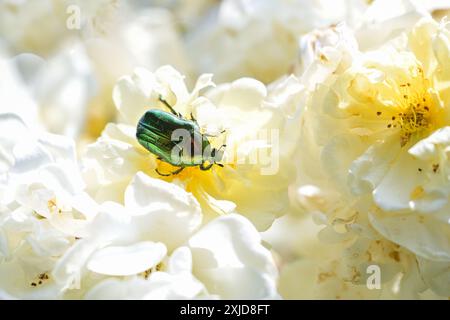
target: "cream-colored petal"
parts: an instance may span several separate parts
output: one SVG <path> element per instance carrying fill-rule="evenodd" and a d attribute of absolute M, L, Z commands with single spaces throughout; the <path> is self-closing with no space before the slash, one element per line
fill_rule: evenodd
<path fill-rule="evenodd" d="M 438 220 L 431 216 L 408 213 L 410 212 L 392 215 L 380 212 L 372 212 L 369 216 L 372 226 L 386 238 L 410 250 L 423 258 L 435 261 L 450 261 L 450 225 Z"/>
<path fill-rule="evenodd" d="M 92 255 L 87 263 L 87 268 L 91 271 L 101 274 L 116 276 L 126 276 L 140 273 L 152 268 L 160 262 L 167 253 L 166 247 L 161 243 L 154 243 L 149 241 L 145 241 L 126 246 L 111 246 L 98 250 Z"/>
<path fill-rule="evenodd" d="M 239 299 L 250 298 L 254 299 L 273 298 L 277 297 L 275 282 L 277 272 L 269 251 L 260 244 L 261 239 L 256 230 L 246 219 L 238 215 L 233 214 L 220 217 L 209 223 L 190 239 L 188 243 L 193 255 L 193 274 L 205 284 L 211 294 L 217 294 L 226 299 Z"/>
<path fill-rule="evenodd" d="M 125 191 L 125 207 L 134 215 L 132 224 L 136 227 L 139 233 L 149 239 L 162 242 L 166 244 L 169 250 L 172 250 L 182 243 L 200 226 L 202 219 L 202 215 L 200 206 L 198 202 L 194 197 L 179 186 L 157 179 L 148 176 L 139 171 Z"/>

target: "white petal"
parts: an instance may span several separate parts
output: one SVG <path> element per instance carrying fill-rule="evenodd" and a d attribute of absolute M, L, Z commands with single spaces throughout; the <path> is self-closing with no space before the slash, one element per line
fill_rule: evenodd
<path fill-rule="evenodd" d="M 216 212 L 222 212 L 227 214 L 230 213 L 234 212 L 237 206 L 234 202 L 226 200 L 219 200 L 211 196 L 205 192 L 204 194 L 208 201 L 209 205 L 210 205 L 218 211 Z"/>
<path fill-rule="evenodd" d="M 41 146 L 32 140 L 20 142 L 16 145 L 13 150 L 13 154 L 15 159 L 15 164 L 11 169 L 11 173 L 21 173 L 35 169 L 45 165 L 51 162 L 52 160 L 50 153 Z"/>
<path fill-rule="evenodd" d="M 450 37 L 448 33 L 448 30 L 449 29 L 441 28 L 438 33 L 434 36 L 433 43 L 433 48 L 434 54 L 440 66 L 440 70 L 437 72 L 441 72 L 443 76 L 442 80 L 446 81 L 450 81 L 450 69 L 448 65 L 448 57 L 450 54 Z M 447 33 L 446 35 L 444 30 L 446 29 Z M 445 25 L 445 21 L 442 23 Z"/>
<path fill-rule="evenodd" d="M 346 135 L 344 134 L 336 136 L 326 145 L 324 147 L 321 154 L 321 165 L 328 176 L 339 188 L 345 188 L 347 185 L 347 178 L 349 169 L 352 162 L 355 158 L 359 156 L 364 149 L 361 139 L 357 136 L 353 135 Z"/>
<path fill-rule="evenodd" d="M 160 85 L 169 87 L 171 92 L 175 95 L 177 102 L 175 106 L 176 107 L 180 106 L 179 105 L 187 102 L 189 98 L 189 94 L 184 81 L 184 76 L 182 75 L 170 65 L 161 66 L 155 73 L 155 76 Z M 161 94 L 164 92 L 160 92 Z"/>
<path fill-rule="evenodd" d="M 172 275 L 162 272 L 157 272 L 151 276 L 151 290 L 142 298 L 147 299 L 187 299 L 193 299 L 205 291 L 204 287 L 191 273 L 184 273 L 176 275 Z"/>
<path fill-rule="evenodd" d="M 218 87 L 217 93 L 222 93 L 222 95 L 217 103 L 223 108 L 235 108 L 238 106 L 242 108 L 242 111 L 253 111 L 259 108 L 263 99 L 267 96 L 267 90 L 264 84 L 254 79 L 250 78 L 243 78 L 236 80 L 229 85 L 221 87 Z"/>
<path fill-rule="evenodd" d="M 39 178 L 50 190 L 61 191 L 61 190 L 71 195 L 75 195 L 81 193 L 85 186 L 81 176 L 76 168 L 71 165 L 65 166 L 51 164 L 44 167 L 39 173 Z"/>
<path fill-rule="evenodd" d="M 92 219 L 97 214 L 99 205 L 93 200 L 91 196 L 84 192 L 83 192 L 76 195 L 71 198 L 71 204 L 72 208 L 83 214 L 86 219 Z"/>
<path fill-rule="evenodd" d="M 135 74 L 131 77 L 127 76 L 120 79 L 116 84 L 113 90 L 113 99 L 117 108 L 124 119 L 128 124 L 136 125 L 139 119 L 145 111 L 148 106 L 149 98 L 154 83 L 153 76 L 147 71 L 143 69 L 135 70 Z"/>
<path fill-rule="evenodd" d="M 275 279 L 277 275 L 277 271 L 269 251 L 261 245 L 260 235 L 250 222 L 239 215 L 232 214 L 217 218 L 208 224 L 190 239 L 188 244 L 192 251 L 194 275 L 203 282 L 211 294 L 217 294 L 226 299 L 253 299 L 272 298 L 276 296 L 276 288 Z"/>
<path fill-rule="evenodd" d="M 53 269 L 52 276 L 55 282 L 61 284 L 65 289 L 75 287 L 79 284 L 84 267 L 91 254 L 97 249 L 98 243 L 91 241 L 87 241 L 83 239 L 78 241 L 66 251 L 64 255 L 58 260 Z"/>
<path fill-rule="evenodd" d="M 88 146 L 86 152 L 84 160 L 89 165 L 89 169 L 100 171 L 96 174 L 103 180 L 111 181 L 115 182 L 119 180 L 127 180 L 139 170 L 145 171 L 155 167 L 154 162 L 154 157 L 149 156 L 148 152 L 143 148 L 137 147 L 137 142 L 135 138 L 131 140 L 122 129 L 127 129 L 136 130 L 130 126 L 120 126 L 113 124 L 108 124 L 104 131 L 105 137 L 103 136 L 94 143 Z M 108 138 L 110 134 L 112 137 Z"/>
<path fill-rule="evenodd" d="M 199 91 L 210 86 L 214 86 L 214 82 L 212 80 L 213 75 L 211 74 L 202 74 L 197 80 L 197 81 L 192 92 L 192 95 L 193 93 L 196 97 L 198 95 Z"/>
<path fill-rule="evenodd" d="M 370 192 L 378 185 L 388 170 L 391 162 L 398 154 L 400 147 L 397 139 L 391 139 L 388 141 L 382 141 L 373 145 L 357 159 L 353 162 L 349 170 L 349 184 L 354 194 L 359 195 Z"/>
<path fill-rule="evenodd" d="M 10 113 L 0 113 L 0 132 L 2 132 L 0 139 L 1 145 L 9 150 L 11 150 L 18 142 L 28 140 L 35 141 L 35 137 L 31 133 L 21 118 L 17 115 Z"/>
<path fill-rule="evenodd" d="M 384 210 L 389 211 L 408 209 L 414 190 L 420 186 L 423 180 L 418 168 L 422 167 L 421 163 L 406 152 L 404 152 L 399 155 L 394 164 L 373 192 L 373 197 L 376 204 Z"/>
<path fill-rule="evenodd" d="M 428 137 L 420 141 L 410 148 L 408 152 L 419 159 L 424 160 L 429 160 L 434 159 L 439 157 L 439 146 L 441 145 L 446 146 L 450 145 L 450 127 L 444 127 L 434 132 Z"/>
<path fill-rule="evenodd" d="M 51 226 L 62 233 L 67 236 L 73 237 L 82 238 L 86 237 L 88 233 L 86 229 L 88 225 L 87 221 L 83 219 L 74 219 L 71 213 L 63 213 L 59 214 L 54 214 L 47 217 Z"/>
<path fill-rule="evenodd" d="M 172 299 L 191 299 L 196 297 L 199 293 L 203 291 L 203 286 L 194 278 L 189 274 L 178 276 L 174 276 L 161 272 L 156 272 L 146 280 L 139 278 L 135 278 L 128 280 L 108 279 L 101 282 L 90 290 L 86 295 L 84 299 Z"/>
<path fill-rule="evenodd" d="M 134 279 L 130 280 L 123 280 L 115 278 L 109 278 L 102 281 L 87 292 L 84 298 L 88 300 L 98 300 L 135 299 L 141 299 L 149 290 L 149 282 L 139 278 Z"/>
<path fill-rule="evenodd" d="M 427 192 L 419 198 L 411 201 L 409 203 L 411 210 L 417 211 L 425 213 L 431 213 L 439 210 L 443 208 L 448 202 L 448 196 L 446 192 L 438 190 L 434 190 L 430 192 Z"/>
<path fill-rule="evenodd" d="M 45 132 L 41 134 L 40 133 L 38 141 L 43 147 L 51 153 L 54 160 L 63 160 L 70 161 L 76 163 L 77 156 L 76 155 L 76 148 L 74 140 L 69 138 L 65 136 L 52 134 Z"/>
<path fill-rule="evenodd" d="M 163 258 L 166 254 L 167 250 L 164 244 L 146 241 L 127 246 L 110 246 L 95 252 L 90 258 L 87 264 L 87 268 L 92 271 L 100 274 L 120 276 L 133 275 L 149 269 L 157 265 Z"/>
<path fill-rule="evenodd" d="M 88 231 L 91 238 L 97 241 L 108 244 L 118 239 L 126 239 L 130 241 L 134 240 L 138 235 L 135 234 L 135 230 L 131 225 L 131 217 L 124 207 L 117 203 L 113 202 L 105 202 L 99 207 L 99 212 L 94 219 L 88 226 Z"/>
<path fill-rule="evenodd" d="M 365 50 L 377 47 L 389 41 L 392 37 L 397 36 L 403 31 L 413 27 L 418 20 L 425 15 L 425 12 L 419 10 L 409 1 L 400 1 L 393 3 L 387 0 L 380 0 L 373 3 L 364 14 L 364 22 L 358 29 L 357 38 L 361 48 Z"/>
<path fill-rule="evenodd" d="M 0 228 L 0 255 L 4 257 L 8 257 L 9 256 L 9 252 L 8 241 L 4 228 Z"/>
<path fill-rule="evenodd" d="M 135 176 L 125 192 L 125 205 L 127 209 L 134 214 L 133 223 L 139 230 L 140 234 L 147 239 L 154 241 L 164 242 L 171 251 L 186 240 L 199 226 L 202 220 L 202 215 L 200 206 L 198 202 L 192 195 L 176 185 L 157 179 L 152 178 L 139 171 Z"/>
<path fill-rule="evenodd" d="M 169 258 L 168 265 L 167 269 L 169 273 L 174 274 L 185 272 L 187 272 L 191 273 L 192 271 L 192 255 L 190 249 L 187 247 L 183 246 L 176 249 Z"/>
<path fill-rule="evenodd" d="M 450 291 L 450 262 L 437 262 L 419 258 L 417 259 L 421 275 L 426 283 L 431 287 L 434 292 L 441 296 L 447 296 Z"/>
<path fill-rule="evenodd" d="M 369 214 L 370 221 L 373 227 L 386 238 L 410 250 L 416 254 L 427 259 L 437 261 L 450 261 L 450 225 L 436 219 L 431 216 L 407 213 L 403 214 L 384 214 L 382 212 Z"/>

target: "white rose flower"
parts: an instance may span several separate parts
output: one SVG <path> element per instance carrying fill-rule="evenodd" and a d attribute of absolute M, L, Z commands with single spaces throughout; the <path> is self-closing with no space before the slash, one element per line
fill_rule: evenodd
<path fill-rule="evenodd" d="M 121 115 L 122 123 L 108 125 L 97 142 L 88 147 L 84 160 L 86 171 L 86 179 L 90 179 L 91 193 L 100 201 L 110 200 L 121 201 L 123 191 L 137 171 L 142 171 L 151 176 L 180 184 L 188 191 L 193 193 L 202 206 L 208 220 L 220 214 L 231 212 L 237 207 L 238 212 L 248 217 L 260 230 L 268 227 L 276 216 L 283 214 L 288 204 L 287 187 L 292 176 L 293 165 L 291 157 L 296 141 L 296 114 L 291 115 L 292 110 L 303 92 L 303 88 L 295 77 L 289 77 L 267 89 L 261 82 L 245 77 L 229 84 L 224 84 L 210 90 L 203 96 L 199 96 L 199 91 L 212 85 L 211 75 L 204 75 L 199 78 L 193 91 L 189 93 L 180 74 L 171 67 L 165 66 L 152 73 L 144 69 L 137 69 L 131 77 L 127 76 L 118 81 L 114 91 L 114 99 Z M 206 133 L 219 135 L 209 140 L 217 148 L 226 143 L 223 157 L 224 167 L 213 166 L 211 170 L 203 171 L 196 167 L 188 167 L 178 174 L 166 177 L 159 175 L 155 169 L 164 174 L 174 172 L 177 168 L 159 160 L 140 145 L 136 138 L 136 126 L 140 117 L 149 109 L 156 108 L 170 111 L 158 100 L 162 96 L 174 109 L 188 119 L 193 115 L 201 128 Z"/>
<path fill-rule="evenodd" d="M 445 276 L 444 266 L 431 265 L 433 271 L 427 272 L 428 280 L 423 280 L 424 273 L 419 271 L 416 261 L 416 256 L 398 245 L 388 241 L 379 236 L 372 239 L 368 238 L 366 233 L 355 234 L 350 231 L 344 235 L 342 231 L 342 223 L 334 222 L 333 227 L 324 229 L 317 223 L 315 215 L 296 217 L 287 215 L 277 220 L 271 228 L 263 234 L 263 239 L 272 244 L 273 248 L 279 255 L 279 268 L 280 272 L 278 289 L 281 296 L 286 299 L 406 299 L 429 298 L 439 299 L 444 298 L 426 289 L 430 287 L 427 283 L 437 282 Z M 359 221 L 346 224 L 351 228 L 357 228 Z M 376 284 L 374 279 L 378 279 L 380 286 L 374 289 L 371 285 Z M 379 278 L 373 278 L 375 268 L 379 271 Z"/>
<path fill-rule="evenodd" d="M 186 31 L 185 39 L 190 57 L 199 72 L 212 72 L 218 81 L 230 81 L 243 76 L 250 76 L 267 83 L 292 72 L 292 67 L 295 63 L 297 44 L 303 45 L 301 36 L 318 28 L 326 28 L 334 24 L 345 22 L 354 29 L 361 48 L 373 48 L 393 38 L 406 28 L 411 27 L 422 17 L 437 9 L 449 9 L 450 5 L 441 1 L 402 0 L 394 2 L 387 0 L 367 1 L 303 0 L 293 1 L 253 0 L 247 1 L 235 0 L 222 1 L 216 8 L 209 10 L 198 24 Z"/>
<path fill-rule="evenodd" d="M 250 76 L 267 83 L 289 73 L 296 57 L 297 37 L 318 27 L 324 27 L 342 20 L 348 15 L 353 14 L 346 9 L 351 8 L 358 12 L 365 8 L 363 2 L 356 1 L 350 6 L 344 1 L 282 1 L 262 0 L 254 1 L 228 0 L 222 2 L 216 10 L 211 10 L 197 27 L 189 31 L 186 36 L 188 51 L 199 72 L 213 72 L 219 81 L 230 81 L 243 76 Z"/>
<path fill-rule="evenodd" d="M 359 47 L 361 51 L 372 50 L 390 41 L 404 32 L 410 30 L 423 16 L 429 16 L 429 11 L 432 11 L 434 1 L 410 0 L 404 0 L 392 2 L 388 0 L 376 0 L 367 9 L 358 19 L 356 23 L 352 26 L 355 31 L 355 36 L 358 41 Z"/>
<path fill-rule="evenodd" d="M 0 113 L 12 113 L 16 114 L 29 126 L 37 129 L 43 126 L 37 119 L 39 119 L 38 115 L 39 109 L 37 104 L 32 94 L 28 89 L 26 82 L 24 81 L 17 64 L 18 59 L 8 59 L 4 57 L 3 52 L 0 52 L 0 98 L 3 103 L 0 109 Z M 36 61 L 32 58 L 33 61 Z"/>
<path fill-rule="evenodd" d="M 186 31 L 196 26 L 201 20 L 204 16 L 209 10 L 213 10 L 219 3 L 214 0 L 199 0 L 195 1 L 185 0 L 180 0 L 173 2 L 168 2 L 164 0 L 156 0 L 151 2 L 151 6 L 157 6 L 166 8 L 173 12 L 175 16 L 177 21 L 181 26 L 182 31 Z"/>
<path fill-rule="evenodd" d="M 50 49 L 55 47 L 67 34 L 68 29 L 60 26 L 65 26 L 65 7 L 59 8 L 56 11 L 51 1 L 46 0 L 39 3 L 32 1 L 19 1 L 9 0 L 3 1 L 0 5 L 0 30 L 10 50 L 14 50 L 16 52 L 33 51 L 37 53 L 47 53 Z M 36 29 L 36 21 L 40 21 L 40 27 Z M 44 33 L 47 37 L 41 37 Z"/>
<path fill-rule="evenodd" d="M 58 258 L 80 237 L 84 237 L 84 228 L 96 213 L 96 204 L 84 191 L 84 185 L 76 163 L 74 142 L 65 137 L 39 133 L 26 127 L 24 123 L 16 114 L 0 114 L 0 130 L 2 134 L 0 141 L 0 285 L 3 294 L 9 297 L 28 298 L 57 298 L 61 289 L 51 277 L 51 272 Z"/>
<path fill-rule="evenodd" d="M 295 73 L 299 76 L 306 87 L 310 90 L 314 90 L 316 86 L 326 80 L 336 70 L 349 64 L 357 53 L 358 48 L 358 44 L 351 29 L 344 23 L 324 29 L 317 29 L 301 37 L 299 43 L 299 56 L 295 68 Z"/>
<path fill-rule="evenodd" d="M 310 97 L 303 121 L 298 189 L 293 198 L 302 209 L 313 213 L 317 222 L 328 226 L 320 232 L 319 237 L 330 242 L 348 243 L 344 251 L 356 252 L 365 259 L 345 259 L 347 266 L 352 266 L 356 263 L 361 266 L 368 262 L 379 264 L 391 263 L 395 269 L 403 275 L 394 293 L 406 297 L 414 297 L 428 288 L 439 294 L 450 291 L 449 284 L 430 280 L 445 276 L 445 265 L 450 265 L 450 230 L 448 212 L 449 185 L 446 152 L 448 141 L 449 109 L 450 101 L 446 92 L 449 73 L 445 58 L 449 51 L 449 32 L 446 23 L 438 24 L 428 18 L 418 23 L 408 35 L 408 46 L 401 47 L 398 41 L 367 53 L 353 52 L 351 59 L 341 59 L 333 62 L 337 67 L 331 72 L 322 73 L 321 81 Z M 416 258 L 424 261 L 416 271 Z M 328 62 L 318 59 L 316 64 Z"/>
<path fill-rule="evenodd" d="M 277 274 L 270 252 L 260 244 L 260 236 L 248 220 L 238 215 L 232 214 L 218 218 L 201 227 L 202 213 L 199 203 L 193 196 L 174 184 L 150 177 L 139 171 L 125 191 L 124 206 L 109 202 L 102 204 L 100 212 L 89 227 L 88 235 L 73 246 L 58 263 L 52 274 L 56 281 L 67 288 L 79 289 L 67 291 L 67 297 L 84 297 L 88 299 L 185 299 L 213 297 L 228 299 L 260 299 L 277 297 L 275 281 Z"/>
<path fill-rule="evenodd" d="M 117 118 L 117 110 L 114 106 L 111 93 L 116 82 L 123 74 L 131 73 L 135 67 L 143 67 L 151 69 L 155 69 L 160 66 L 169 63 L 185 73 L 188 77 L 188 82 L 192 82 L 193 69 L 188 59 L 180 37 L 176 28 L 176 20 L 172 13 L 161 8 L 141 8 L 139 5 L 122 1 L 117 6 L 112 14 L 114 18 L 100 17 L 92 23 L 88 32 L 84 33 L 83 43 L 90 59 L 98 86 L 98 94 L 89 101 L 86 123 L 84 129 L 85 137 L 90 138 L 89 142 L 98 137 L 108 122 Z M 103 21 L 108 22 L 99 31 L 97 27 Z M 106 12 L 99 10 L 99 15 Z"/>
<path fill-rule="evenodd" d="M 11 66 L 16 74 L 26 80 L 23 89 L 34 100 L 36 112 L 45 128 L 51 132 L 70 136 L 76 138 L 78 144 L 91 141 L 99 136 L 107 122 L 115 118 L 116 112 L 111 97 L 111 91 L 117 79 L 122 75 L 131 72 L 137 66 L 143 66 L 152 69 L 169 62 L 190 76 L 193 72 L 186 55 L 175 25 L 175 19 L 169 11 L 159 8 L 148 8 L 144 10 L 137 5 L 120 1 L 107 0 L 95 1 L 45 1 L 38 5 L 33 1 L 8 1 L 0 3 L 0 32 L 4 37 L 5 53 L 13 57 Z M 9 75 L 2 73 L 1 78 L 5 77 L 5 83 L 10 81 Z M 4 87 L 8 97 L 17 92 L 8 90 Z M 25 119 L 29 117 L 26 113 L 20 116 Z M 21 104 L 10 104 L 15 108 Z M 39 28 L 35 27 L 39 20 Z"/>
<path fill-rule="evenodd" d="M 364 52 L 375 49 L 389 42 L 395 43 L 397 37 L 406 31 L 410 31 L 421 18 L 429 17 L 429 13 L 436 9 L 450 8 L 450 4 L 439 1 L 406 0 L 393 3 L 388 0 L 372 1 L 370 6 L 362 8 L 352 15 L 353 19 L 348 18 L 335 25 L 319 28 L 299 37 L 298 59 L 295 73 L 304 78 L 310 87 L 314 87 L 317 82 L 321 82 L 316 79 L 323 73 L 323 69 L 337 68 L 339 64 L 351 60 L 360 51 Z M 351 6 L 347 9 L 350 13 L 355 8 Z M 389 7 L 389 14 L 386 14 L 386 7 Z"/>
<path fill-rule="evenodd" d="M 98 83 L 93 73 L 94 69 L 82 43 L 78 42 L 44 59 L 31 54 L 23 54 L 16 56 L 13 60 L 20 71 L 22 78 L 26 79 L 27 87 L 38 107 L 38 119 L 44 126 L 47 131 L 58 134 L 62 134 L 75 139 L 81 136 L 85 129 L 85 123 L 88 117 L 88 109 L 90 101 L 98 94 Z"/>
<path fill-rule="evenodd" d="M 8 0 L 0 2 L 0 31 L 11 53 L 16 53 L 30 52 L 47 57 L 60 49 L 63 43 L 82 38 L 85 32 L 92 31 L 101 32 L 106 27 L 110 25 L 115 16 L 114 14 L 118 8 L 117 1 L 113 0 L 83 1 L 85 0 L 61 0 L 56 2 L 49 0 L 44 0 L 38 3 L 36 1 L 24 0 Z M 38 22 L 39 28 L 35 27 Z"/>

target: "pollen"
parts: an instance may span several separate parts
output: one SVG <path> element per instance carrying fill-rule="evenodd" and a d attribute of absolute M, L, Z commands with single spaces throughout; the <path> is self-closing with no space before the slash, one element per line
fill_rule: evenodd
<path fill-rule="evenodd" d="M 50 212 L 56 212 L 60 214 L 62 213 L 62 211 L 58 206 L 56 198 L 53 198 L 49 200 L 48 199 L 47 206 Z"/>
<path fill-rule="evenodd" d="M 30 286 L 35 287 L 39 286 L 43 284 L 48 280 L 49 280 L 49 275 L 46 273 L 40 273 L 30 284 Z"/>
<path fill-rule="evenodd" d="M 431 124 L 431 116 L 430 109 L 427 105 L 431 105 L 431 99 L 427 93 L 422 93 L 421 96 L 426 96 L 425 101 L 421 103 L 417 103 L 417 99 L 421 99 L 421 97 L 416 97 L 420 94 L 413 95 L 415 96 L 410 96 L 406 99 L 404 99 L 402 107 L 403 112 L 399 116 L 398 123 L 400 126 L 402 132 L 402 136 L 407 142 L 412 135 L 417 132 L 422 131 L 430 128 Z"/>
<path fill-rule="evenodd" d="M 57 203 L 55 198 L 53 198 L 49 200 L 48 199 L 47 206 L 49 210 L 54 210 L 52 209 L 57 208 Z"/>
<path fill-rule="evenodd" d="M 431 93 L 430 85 L 429 81 L 425 78 L 421 67 L 412 68 L 412 70 L 408 80 L 396 86 L 391 83 L 395 93 L 393 99 L 394 108 L 391 113 L 390 119 L 386 127 L 389 129 L 395 129 L 400 130 L 400 143 L 402 147 L 406 145 L 415 134 L 420 134 L 434 128 L 437 124 L 435 120 L 440 119 L 436 113 L 437 109 L 434 104 Z"/>
<path fill-rule="evenodd" d="M 423 187 L 419 186 L 418 186 L 411 192 L 410 196 L 412 200 L 415 200 L 423 196 L 424 192 L 424 191 Z"/>
<path fill-rule="evenodd" d="M 437 172 L 439 169 L 439 164 L 433 164 L 432 167 L 433 173 L 437 173 Z"/>

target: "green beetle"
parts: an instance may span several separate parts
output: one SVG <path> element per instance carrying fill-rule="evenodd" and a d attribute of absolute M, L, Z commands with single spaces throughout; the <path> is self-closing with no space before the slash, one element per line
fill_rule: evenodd
<path fill-rule="evenodd" d="M 208 139 L 209 135 L 201 133 L 200 128 L 192 114 L 190 120 L 183 118 L 181 114 L 175 111 L 169 103 L 160 97 L 159 99 L 172 113 L 157 109 L 150 109 L 142 116 L 138 123 L 136 133 L 136 137 L 139 143 L 150 152 L 157 156 L 158 159 L 180 168 L 168 174 L 162 173 L 155 169 L 157 173 L 163 176 L 168 176 L 178 174 L 186 167 L 198 166 L 202 170 L 208 170 L 215 164 L 223 168 L 223 165 L 217 162 L 222 159 L 223 154 L 220 150 L 227 145 L 223 145 L 218 149 L 212 147 Z"/>

